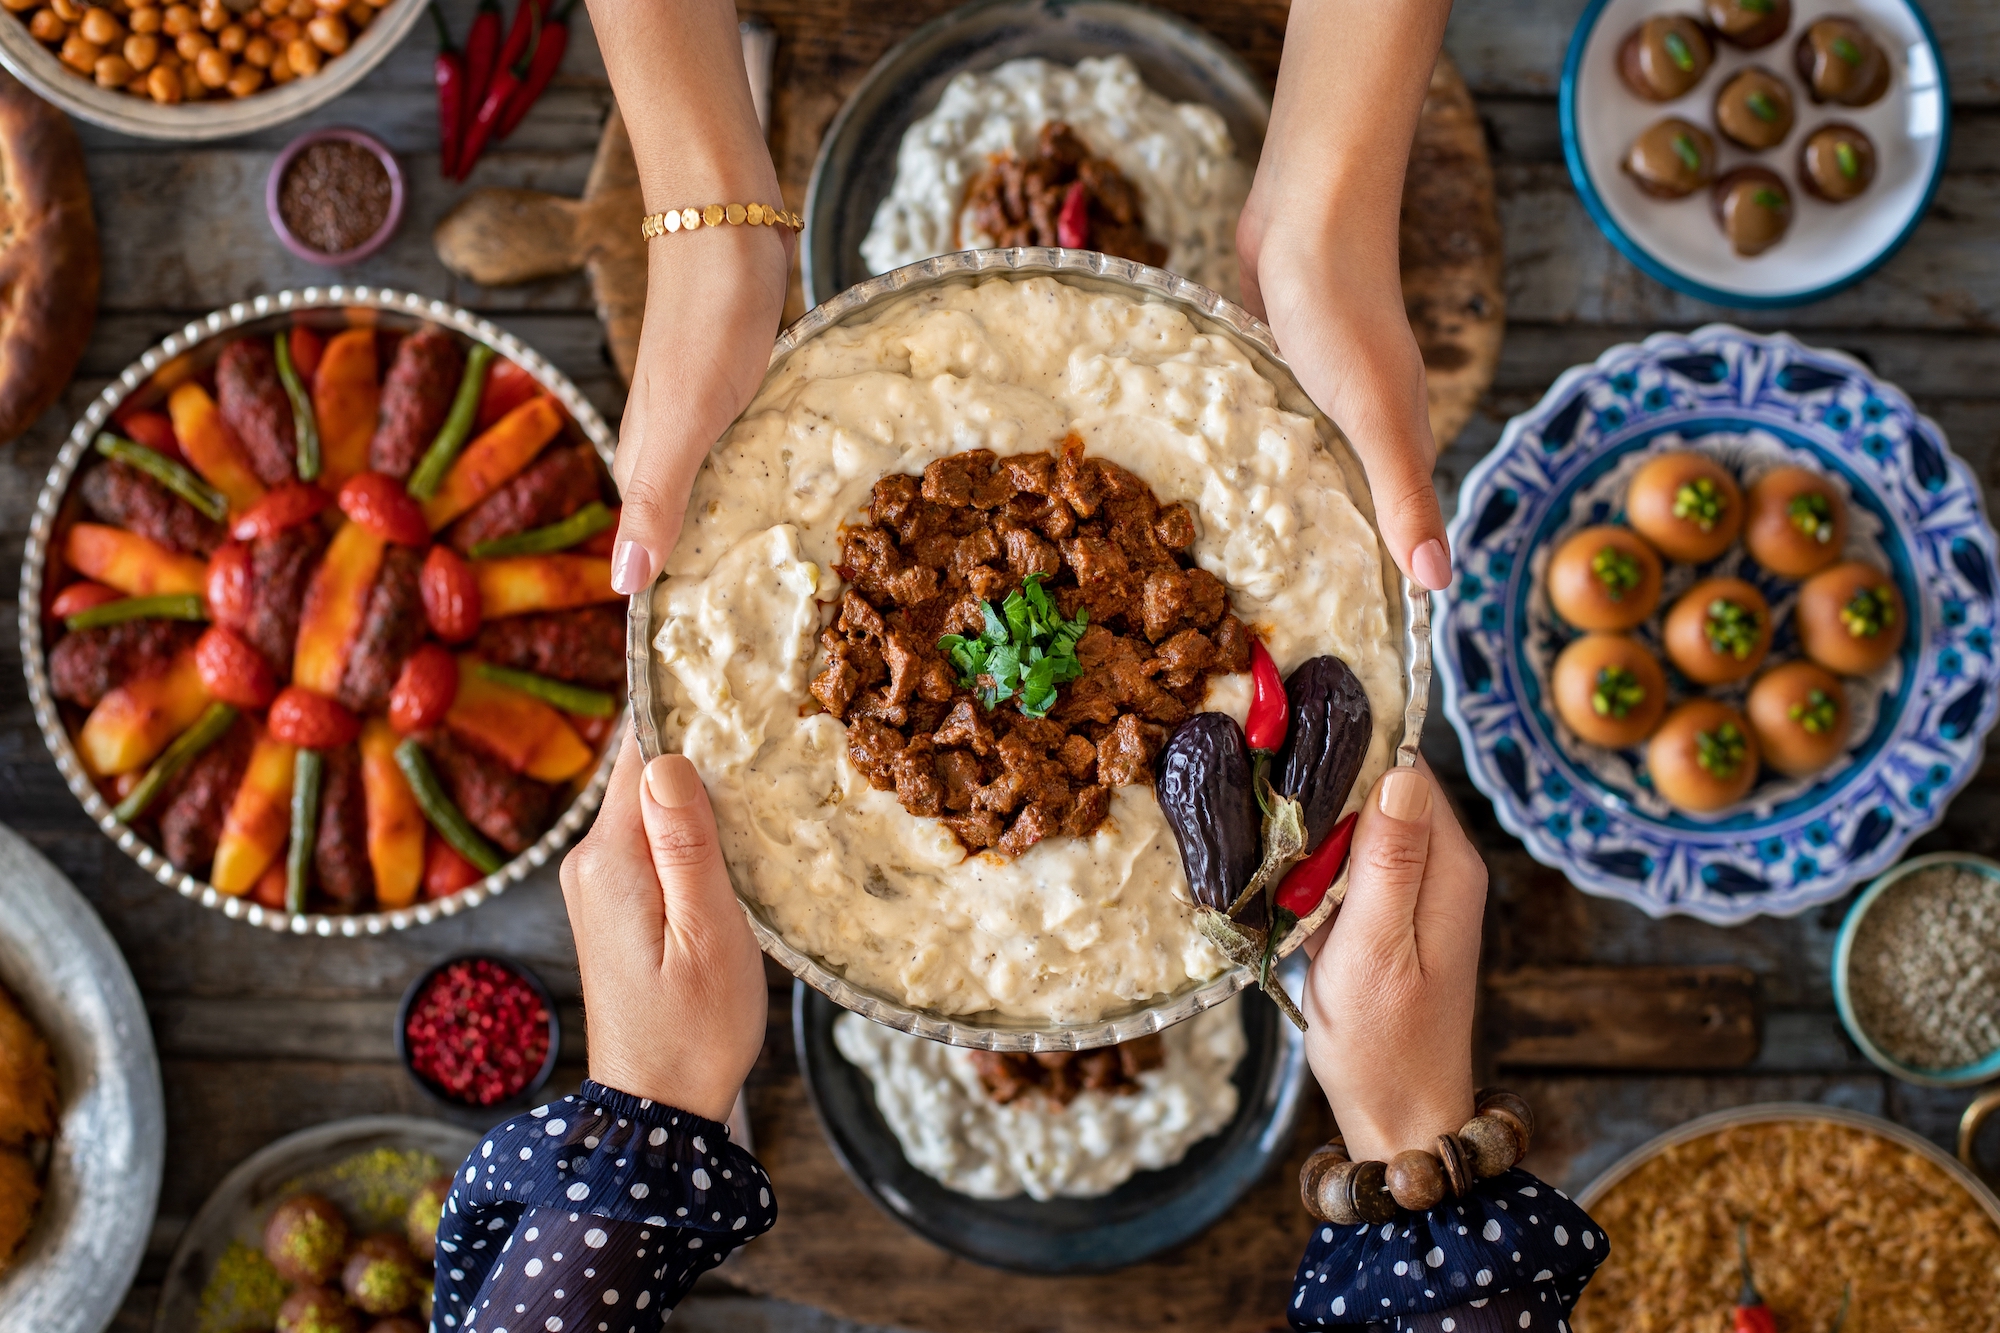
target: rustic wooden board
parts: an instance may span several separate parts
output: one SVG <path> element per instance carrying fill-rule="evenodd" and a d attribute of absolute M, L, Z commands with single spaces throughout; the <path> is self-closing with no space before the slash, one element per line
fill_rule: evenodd
<path fill-rule="evenodd" d="M 1538 967 L 1489 972 L 1484 979 L 1483 1027 L 1487 1058 L 1499 1067 L 1628 1070 L 1735 1070 L 1753 1063 L 1759 1048 L 1759 1010 L 1755 974 L 1742 967 L 1647 967 Z"/>

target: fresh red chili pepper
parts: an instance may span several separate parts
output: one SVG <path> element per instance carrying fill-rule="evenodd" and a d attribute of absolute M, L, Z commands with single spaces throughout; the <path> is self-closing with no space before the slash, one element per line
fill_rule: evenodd
<path fill-rule="evenodd" d="M 448 179 L 454 177 L 467 110 L 467 69 L 464 57 L 452 44 L 448 27 L 441 10 L 433 0 L 428 9 L 438 31 L 439 49 L 434 59 L 433 74 L 438 96 L 438 111 L 441 176 Z"/>
<path fill-rule="evenodd" d="M 531 52 L 535 33 L 545 16 L 552 0 L 518 0 L 511 25 L 495 60 L 493 72 L 496 77 L 501 69 L 513 67 Z"/>
<path fill-rule="evenodd" d="M 509 60 L 507 52 L 515 46 L 511 32 L 502 55 L 502 63 L 496 70 L 493 80 L 475 113 L 460 149 L 455 179 L 465 180 L 482 154 L 505 112 L 507 105 L 527 75 L 533 55 L 532 44 L 525 44 L 519 57 Z M 521 10 L 526 12 L 538 36 L 540 23 L 538 0 L 521 0 Z"/>
<path fill-rule="evenodd" d="M 310 520 L 329 507 L 333 498 L 322 488 L 312 483 L 286 482 L 270 490 L 249 509 L 236 518 L 231 528 L 231 535 L 236 541 L 248 542 L 280 532 Z"/>
<path fill-rule="evenodd" d="M 1251 666 L 1254 694 L 1245 725 L 1245 736 L 1252 751 L 1275 752 L 1284 740 L 1288 724 L 1288 704 L 1282 679 L 1274 662 L 1260 640 L 1253 639 L 1250 646 Z"/>
<path fill-rule="evenodd" d="M 120 420 L 124 435 L 180 463 L 185 461 L 170 420 L 165 414 L 150 410 L 134 410 Z"/>
<path fill-rule="evenodd" d="M 62 620 L 95 606 L 123 599 L 127 595 L 101 584 L 86 580 L 69 584 L 57 594 L 47 610 L 51 620 Z"/>
<path fill-rule="evenodd" d="M 502 141 L 509 136 L 551 83 L 566 52 L 569 36 L 568 18 L 576 0 L 568 0 L 564 7 L 544 22 L 526 75 L 503 113 L 496 135 Z"/>
<path fill-rule="evenodd" d="M 519 1094 L 538 1074 L 549 1053 L 549 1014 L 539 995 L 517 972 L 487 958 L 448 963 L 423 986 L 411 1007 L 405 1026 L 405 1048 L 414 1071 L 450 1098 L 473 1105 L 489 1106 Z"/>
<path fill-rule="evenodd" d="M 501 33 L 501 13 L 497 0 L 482 0 L 468 32 L 464 50 L 464 61 L 466 73 L 466 92 L 461 104 L 458 122 L 458 134 L 460 143 L 469 127 L 471 117 L 482 102 L 495 72 Z"/>
<path fill-rule="evenodd" d="M 1088 236 L 1088 201 L 1083 183 L 1077 180 L 1068 187 L 1058 214 L 1056 229 L 1058 246 L 1066 248 L 1087 248 Z"/>
<path fill-rule="evenodd" d="M 1733 1333 L 1776 1333 L 1775 1316 L 1761 1296 L 1754 1283 L 1747 1245 L 1747 1223 L 1738 1222 L 1738 1242 L 1743 1285 L 1733 1312 Z"/>
<path fill-rule="evenodd" d="M 1289 912 L 1294 919 L 1304 919 L 1317 909 L 1347 861 L 1358 818 L 1357 811 L 1339 820 L 1316 849 L 1289 870 L 1276 891 L 1274 902 L 1279 911 Z"/>

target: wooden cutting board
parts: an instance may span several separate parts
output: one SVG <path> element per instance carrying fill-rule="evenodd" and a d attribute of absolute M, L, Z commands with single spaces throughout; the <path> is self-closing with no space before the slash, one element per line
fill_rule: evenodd
<path fill-rule="evenodd" d="M 1401 227 L 1402 273 L 1407 308 L 1428 369 L 1431 424 L 1440 449 L 1461 431 L 1495 374 L 1504 324 L 1501 237 L 1484 130 L 1456 65 L 1445 55 L 1434 72 L 1412 153 Z M 629 385 L 645 302 L 645 249 L 637 228 L 643 209 L 629 137 L 615 108 L 608 120 L 581 200 L 516 188 L 474 190 L 439 223 L 433 240 L 445 266 L 482 285 L 508 285 L 586 270 L 616 367 Z M 907 8 L 862 6 L 857 0 L 829 0 L 803 8 L 765 13 L 779 33 L 773 102 L 773 150 L 787 207 L 802 208 L 811 165 L 827 123 L 876 58 L 919 21 Z M 1207 10 L 1204 21 L 1269 80 L 1276 74 L 1272 27 L 1281 38 L 1285 4 L 1238 3 L 1230 15 Z M 789 321 L 804 311 L 796 274 L 784 317 Z M 948 6 L 923 3 L 912 8 L 927 11 Z"/>

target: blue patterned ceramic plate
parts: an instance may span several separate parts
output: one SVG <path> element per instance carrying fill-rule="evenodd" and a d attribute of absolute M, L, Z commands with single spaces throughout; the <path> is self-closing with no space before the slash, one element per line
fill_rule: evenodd
<path fill-rule="evenodd" d="M 1498 445 L 1466 478 L 1451 531 L 1456 579 L 1435 620 L 1446 713 L 1460 735 L 1470 776 L 1533 855 L 1590 892 L 1628 900 L 1654 916 L 1680 912 L 1725 925 L 1760 913 L 1786 915 L 1835 897 L 1893 864 L 1909 841 L 1932 826 L 1979 763 L 1983 739 L 2000 707 L 2000 661 L 1995 652 L 1996 543 L 1975 477 L 1949 451 L 1937 426 L 1848 355 L 1714 324 L 1687 336 L 1660 334 L 1565 372 L 1535 408 L 1509 422 Z M 1744 802 L 1707 818 L 1671 811 L 1649 787 L 1640 750 L 1614 752 L 1581 744 L 1545 705 L 1551 663 L 1573 634 L 1550 610 L 1540 583 L 1549 552 L 1575 528 L 1620 520 L 1624 481 L 1646 456 L 1683 447 L 1712 453 L 1747 479 L 1781 460 L 1810 464 L 1846 488 L 1852 517 L 1847 555 L 1890 568 L 1914 620 L 1900 656 L 1874 678 L 1847 682 L 1856 738 L 1842 759 L 1817 779 L 1791 780 L 1767 773 Z M 1759 571 L 1735 549 L 1707 567 L 1670 567 L 1666 599 L 1697 577 L 1727 573 L 1751 579 L 1769 596 L 1778 625 L 1771 660 L 1797 655 L 1788 620 L 1796 586 Z"/>

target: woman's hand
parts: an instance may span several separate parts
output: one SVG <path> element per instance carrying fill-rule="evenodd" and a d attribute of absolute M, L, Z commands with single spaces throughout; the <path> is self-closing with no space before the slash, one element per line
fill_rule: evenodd
<path fill-rule="evenodd" d="M 1379 527 L 1397 565 L 1424 587 L 1441 591 L 1451 580 L 1443 519 L 1431 477 L 1437 449 L 1430 430 L 1424 365 L 1402 302 L 1398 238 L 1403 180 L 1419 114 L 1440 45 L 1450 0 L 1410 0 L 1386 7 L 1375 0 L 1296 0 L 1290 14 L 1272 118 L 1251 193 L 1236 232 L 1246 306 L 1269 322 L 1285 357 L 1308 394 L 1348 435 L 1367 470 Z"/>
<path fill-rule="evenodd" d="M 636 745 L 628 736 L 591 832 L 564 860 L 560 877 L 577 947 L 584 994 L 590 1076 L 600 1084 L 718 1121 L 725 1120 L 762 1044 L 768 1000 L 761 955 L 731 887 L 707 796 L 693 764 L 679 755 L 664 755 L 642 769 Z"/>
<path fill-rule="evenodd" d="M 1437 1136 L 1455 1132 L 1474 1115 L 1471 1037 L 1487 875 L 1482 860 L 1458 824 L 1426 764 L 1392 769 L 1375 786 L 1356 826 L 1347 894 L 1329 926 L 1306 946 L 1314 958 L 1304 997 L 1308 1059 L 1331 1104 L 1353 1159 L 1387 1161 L 1406 1148 L 1430 1149 Z"/>

